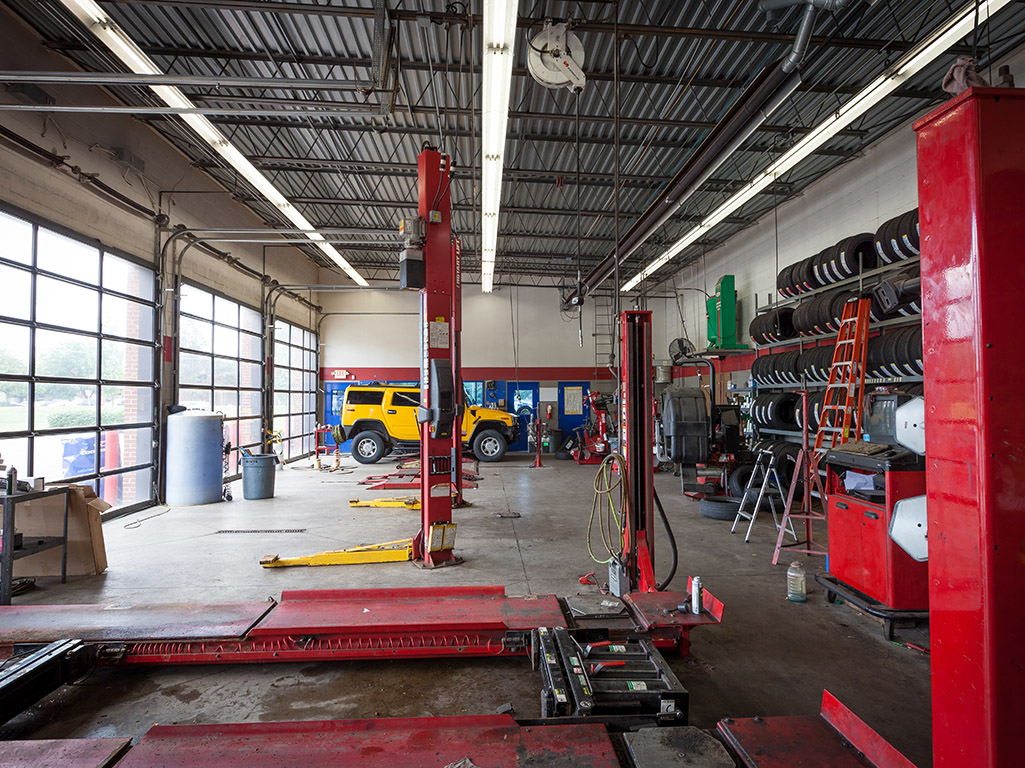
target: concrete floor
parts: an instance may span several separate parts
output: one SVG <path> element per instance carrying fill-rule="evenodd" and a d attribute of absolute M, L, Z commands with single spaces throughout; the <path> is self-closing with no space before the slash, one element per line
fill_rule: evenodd
<path fill-rule="evenodd" d="M 342 474 L 310 471 L 305 461 L 278 472 L 275 499 L 244 502 L 237 482 L 234 502 L 187 508 L 154 508 L 104 523 L 109 569 L 102 576 L 40 580 L 37 590 L 15 600 L 15 604 L 180 602 L 266 599 L 288 589 L 502 584 L 509 593 L 550 593 L 568 597 L 584 590 L 577 578 L 600 567 L 590 562 L 584 542 L 595 468 L 552 459 L 539 471 L 520 455 L 483 468 L 480 489 L 466 492 L 473 506 L 457 512 L 457 551 L 467 561 L 458 567 L 425 573 L 408 564 L 263 570 L 257 562 L 265 554 L 295 555 L 401 538 L 415 532 L 417 513 L 386 509 L 351 509 L 348 499 L 374 497 L 356 483 L 360 478 L 394 468 L 387 463 Z M 810 574 L 824 570 L 824 558 L 806 559 L 811 593 L 805 605 L 785 600 L 785 563 L 770 565 L 774 538 L 771 521 L 760 520 L 750 544 L 729 533 L 730 524 L 701 518 L 696 504 L 680 494 L 677 478 L 659 474 L 656 483 L 680 544 L 680 567 L 673 586 L 683 589 L 688 575 L 701 575 L 706 588 L 726 604 L 723 624 L 694 630 L 691 657 L 669 659 L 691 696 L 690 723 L 712 729 L 719 718 L 817 713 L 825 686 L 921 768 L 931 765 L 928 656 L 885 641 L 879 623 L 845 606 L 828 605 Z M 153 724 L 228 722 L 491 713 L 508 701 L 524 716 L 539 714 L 538 682 L 525 659 L 471 660 L 124 669 L 97 668 L 84 682 L 60 690 L 0 729 L 0 738 L 140 736 Z M 217 533 L 221 530 L 303 528 L 303 533 Z M 925 630 L 904 630 L 897 637 L 928 646 Z M 655 569 L 662 573 L 668 561 L 663 536 Z"/>

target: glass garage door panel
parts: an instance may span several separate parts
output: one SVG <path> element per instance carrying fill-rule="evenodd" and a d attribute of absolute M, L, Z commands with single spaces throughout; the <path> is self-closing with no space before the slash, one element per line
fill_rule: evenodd
<path fill-rule="evenodd" d="M 281 443 L 280 450 L 285 459 L 293 459 L 312 454 L 315 441 L 317 377 L 317 335 L 309 330 L 278 320 L 275 325 L 274 352 L 273 400 L 274 430 L 280 431 Z"/>
<path fill-rule="evenodd" d="M 261 443 L 260 424 L 262 401 L 263 372 L 260 362 L 263 358 L 262 318 L 256 310 L 193 285 L 185 284 L 182 289 L 179 316 L 179 348 L 178 357 L 179 385 L 177 402 L 188 408 L 220 412 L 224 418 L 224 440 L 236 447 L 258 450 Z M 228 460 L 228 477 L 234 479 L 239 471 L 238 452 L 233 450 Z"/>
<path fill-rule="evenodd" d="M 152 502 L 155 420 L 155 388 L 156 284 L 153 270 L 103 250 L 98 243 L 62 233 L 4 210 L 0 212 L 0 283 L 6 291 L 0 309 L 0 454 L 24 476 L 42 476 L 50 483 L 68 479 L 92 487 L 115 508 Z"/>

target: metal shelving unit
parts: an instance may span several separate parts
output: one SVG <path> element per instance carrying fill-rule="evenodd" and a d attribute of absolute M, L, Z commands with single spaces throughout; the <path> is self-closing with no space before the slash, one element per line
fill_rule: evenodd
<path fill-rule="evenodd" d="M 879 278 L 891 272 L 898 272 L 912 265 L 917 265 L 920 261 L 919 256 L 906 259 L 864 271 L 853 277 L 802 293 L 795 297 L 783 300 L 776 300 L 762 307 L 757 307 L 757 293 L 756 297 L 756 314 L 762 314 L 780 308 L 788 306 L 795 306 L 807 299 L 833 290 L 858 283 L 859 288 L 865 288 L 865 279 Z M 874 285 L 882 281 L 872 279 L 870 285 Z M 778 290 L 771 295 L 778 296 Z"/>
<path fill-rule="evenodd" d="M 70 496 L 70 488 L 66 486 L 59 488 L 0 496 L 3 507 L 2 530 L 2 545 L 0 545 L 0 605 L 10 605 L 13 579 L 13 561 L 56 547 L 62 547 L 61 577 L 62 583 L 66 583 L 67 557 L 68 520 Z M 64 495 L 63 520 L 63 536 L 43 536 L 23 537 L 24 545 L 18 549 L 14 549 L 15 515 L 16 505 L 59 495 Z"/>
<path fill-rule="evenodd" d="M 763 390 L 782 391 L 792 391 L 804 389 L 812 390 L 825 388 L 827 382 L 810 382 L 805 384 L 777 384 L 765 385 L 758 387 L 749 388 L 749 391 L 757 393 L 759 389 Z M 888 377 L 866 378 L 865 381 L 866 386 L 870 385 L 874 386 L 895 384 L 914 383 L 920 383 L 924 381 L 924 376 L 906 376 L 902 377 Z"/>
<path fill-rule="evenodd" d="M 761 351 L 775 348 L 801 345 L 805 342 L 831 340 L 837 338 L 837 333 L 830 333 L 806 336 L 799 336 L 789 339 L 756 346 L 754 350 L 756 355 Z M 869 323 L 869 331 L 876 330 L 881 330 L 894 327 L 909 326 L 921 322 L 921 314 L 903 316 Z"/>

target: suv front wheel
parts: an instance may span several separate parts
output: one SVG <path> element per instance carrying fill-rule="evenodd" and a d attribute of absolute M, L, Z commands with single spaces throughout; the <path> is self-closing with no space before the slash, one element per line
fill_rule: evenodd
<path fill-rule="evenodd" d="M 358 462 L 362 464 L 372 464 L 377 462 L 388 453 L 388 446 L 383 436 L 377 432 L 370 429 L 357 434 L 352 440 L 351 447 L 351 456 Z"/>
<path fill-rule="evenodd" d="M 490 462 L 496 462 L 502 459 L 507 449 L 507 444 L 504 437 L 498 431 L 491 429 L 484 429 L 473 440 L 473 451 L 475 456 L 479 461 Z"/>

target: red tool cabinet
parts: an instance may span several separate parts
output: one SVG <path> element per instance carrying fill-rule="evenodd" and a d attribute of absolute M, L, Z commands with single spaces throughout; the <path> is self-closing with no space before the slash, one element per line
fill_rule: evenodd
<path fill-rule="evenodd" d="M 890 539 L 888 533 L 894 507 L 898 500 L 925 494 L 925 471 L 890 471 L 885 473 L 885 501 L 873 503 L 838 490 L 830 494 L 828 507 L 829 521 L 829 573 L 838 580 L 890 608 L 897 610 L 926 610 L 928 606 L 928 563 L 914 560 Z"/>

